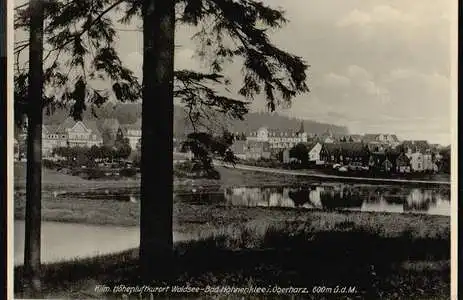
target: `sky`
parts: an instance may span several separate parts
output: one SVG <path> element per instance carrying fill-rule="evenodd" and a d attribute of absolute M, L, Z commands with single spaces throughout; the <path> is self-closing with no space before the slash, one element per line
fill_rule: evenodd
<path fill-rule="evenodd" d="M 270 35 L 272 42 L 281 48 L 301 57 L 310 65 L 307 83 L 311 91 L 294 99 L 290 108 L 277 108 L 278 112 L 288 116 L 346 126 L 351 133 L 395 133 L 402 139 L 425 139 L 434 143 L 451 144 L 451 56 L 450 31 L 454 15 L 451 0 L 391 0 L 387 1 L 369 0 L 264 0 L 268 5 L 285 10 L 289 24 Z M 194 57 L 197 45 L 191 38 L 195 28 L 179 27 L 176 32 L 176 48 L 175 64 L 177 68 L 205 70 L 205 66 Z M 123 61 L 141 78 L 142 52 L 142 36 L 140 32 L 120 30 L 117 48 Z M 242 81 L 239 64 L 227 66 L 224 73 L 232 79 L 232 91 L 237 91 Z M 257 111 L 266 109 L 264 96 L 255 98 L 250 110 Z M 126 26 L 117 26 L 121 29 L 135 28 L 137 24 Z"/>

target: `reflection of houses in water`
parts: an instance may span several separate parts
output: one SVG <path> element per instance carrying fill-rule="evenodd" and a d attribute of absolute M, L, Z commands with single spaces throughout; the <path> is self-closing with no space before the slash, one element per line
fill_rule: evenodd
<path fill-rule="evenodd" d="M 271 207 L 294 207 L 294 203 L 289 197 L 289 196 L 284 197 L 283 193 L 273 193 L 270 195 L 269 202 Z"/>
<path fill-rule="evenodd" d="M 408 193 L 401 188 L 396 188 L 392 187 L 382 192 L 382 196 L 385 201 L 390 204 L 398 204 L 403 205 L 407 200 Z"/>
<path fill-rule="evenodd" d="M 315 187 L 315 189 L 310 190 L 309 195 L 310 202 L 313 206 L 318 207 L 322 207 L 321 199 L 320 195 L 322 190 L 323 190 L 323 187 Z"/>
<path fill-rule="evenodd" d="M 369 202 L 365 201 L 362 204 L 360 209 L 361 211 L 376 212 L 388 212 L 403 213 L 404 209 L 404 208 L 403 204 L 393 203 L 388 203 L 382 195 L 378 195 L 380 196 L 374 200 L 378 200 L 373 202 L 373 201 Z"/>
<path fill-rule="evenodd" d="M 262 201 L 260 188 L 230 188 L 225 191 L 225 200 L 228 205 L 237 206 L 258 206 Z"/>
<path fill-rule="evenodd" d="M 405 211 L 411 211 L 422 212 L 441 215 L 450 215 L 450 203 L 449 198 L 445 192 L 438 189 L 426 189 L 399 187 L 392 186 L 366 185 L 327 184 L 300 188 L 275 187 L 269 188 L 232 188 L 226 189 L 222 196 L 228 205 L 253 207 L 257 206 L 274 207 L 288 207 L 334 209 L 344 209 L 366 211 L 389 212 L 401 213 Z M 223 201 L 218 198 L 211 201 L 207 201 L 201 198 L 201 203 L 211 202 L 218 203 Z M 204 196 L 204 194 L 194 196 Z"/>
<path fill-rule="evenodd" d="M 435 202 L 434 204 L 430 206 L 427 212 L 428 214 L 437 215 L 441 215 L 450 216 L 451 212 L 450 206 L 450 202 L 451 201 L 447 200 L 438 193 L 436 193 Z"/>
<path fill-rule="evenodd" d="M 410 192 L 410 193 L 407 198 L 407 200 L 404 205 L 406 211 L 428 211 L 431 205 L 436 203 L 435 191 L 431 190 L 423 190 L 416 188 Z"/>
<path fill-rule="evenodd" d="M 265 205 L 265 202 L 263 198 L 262 199 L 262 194 L 260 188 L 248 188 L 245 192 L 243 196 L 243 198 L 247 206 L 260 206 Z"/>
<path fill-rule="evenodd" d="M 293 201 L 295 207 L 314 208 L 322 208 L 320 197 L 320 192 L 323 191 L 323 187 L 319 186 L 313 186 L 309 188 L 293 188 L 285 190 L 288 194 L 284 195 Z"/>
<path fill-rule="evenodd" d="M 359 189 L 355 189 L 354 187 L 345 185 L 333 186 L 335 187 L 330 186 L 320 191 L 320 202 L 322 207 L 326 209 L 350 208 L 359 207 L 362 205 L 363 200 L 359 191 Z"/>

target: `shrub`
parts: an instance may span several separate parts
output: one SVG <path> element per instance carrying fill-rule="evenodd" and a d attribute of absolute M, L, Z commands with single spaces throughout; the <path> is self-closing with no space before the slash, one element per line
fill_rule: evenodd
<path fill-rule="evenodd" d="M 82 173 L 86 173 L 86 178 L 89 179 L 97 179 L 105 177 L 105 172 L 103 170 L 99 169 L 87 169 L 86 172 L 84 172 Z"/>
<path fill-rule="evenodd" d="M 125 177 L 132 177 L 136 175 L 137 174 L 137 170 L 134 168 L 123 168 L 125 169 L 121 169 L 119 173 L 120 173 L 120 176 Z"/>
<path fill-rule="evenodd" d="M 205 177 L 209 179 L 218 179 L 216 180 L 220 179 L 220 174 L 217 170 L 213 169 L 214 170 L 208 170 L 206 173 Z"/>

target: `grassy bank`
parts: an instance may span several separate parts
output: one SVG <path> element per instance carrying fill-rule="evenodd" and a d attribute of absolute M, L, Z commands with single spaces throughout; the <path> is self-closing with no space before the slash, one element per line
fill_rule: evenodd
<path fill-rule="evenodd" d="M 173 178 L 175 189 L 182 189 L 183 187 L 196 185 L 209 186 L 250 186 L 273 185 L 284 185 L 296 183 L 303 181 L 306 182 L 315 182 L 309 179 L 291 175 L 271 174 L 259 172 L 238 170 L 232 168 L 222 167 L 216 167 L 220 173 L 221 178 L 217 180 L 211 179 L 197 179 Z M 115 180 L 117 179 L 89 180 L 83 179 L 77 176 L 73 176 L 61 173 L 57 171 L 43 168 L 42 173 L 42 186 L 44 191 L 62 190 L 66 190 L 79 188 L 83 190 L 90 189 L 118 187 L 120 188 L 127 187 L 139 187 L 140 181 L 136 179 L 125 179 Z M 14 167 L 14 185 L 16 190 L 21 190 L 25 189 L 26 172 L 25 163 L 16 163 Z"/>
<path fill-rule="evenodd" d="M 219 286 L 250 287 L 272 287 L 266 296 L 276 297 L 274 286 L 282 288 L 295 287 L 307 288 L 308 294 L 303 294 L 304 298 L 320 299 L 320 294 L 312 293 L 312 289 L 317 286 L 332 288 L 339 286 L 355 287 L 355 294 L 345 295 L 347 299 L 448 299 L 450 286 L 449 237 L 448 231 L 440 229 L 436 231 L 423 230 L 411 223 L 377 227 L 378 219 L 359 219 L 355 216 L 339 217 L 318 219 L 311 215 L 305 218 L 282 221 L 253 221 L 239 225 L 228 225 L 197 240 L 177 244 L 173 266 L 173 279 L 169 282 L 151 282 L 150 286 L 189 285 L 194 287 Z M 44 297 L 71 298 L 121 298 L 122 294 L 100 293 L 95 291 L 96 284 L 103 284 L 111 287 L 121 284 L 133 286 L 140 285 L 137 263 L 137 249 L 123 253 L 82 260 L 43 266 Z M 22 267 L 17 267 L 15 274 L 15 296 L 28 297 L 23 293 L 22 280 Z M 198 293 L 188 294 L 175 294 L 175 296 L 214 296 Z M 154 292 L 154 296 L 166 296 Z M 263 295 L 255 294 L 256 299 Z M 335 299 L 342 299 L 339 294 Z"/>
<path fill-rule="evenodd" d="M 306 287 L 310 293 L 298 296 L 317 299 L 334 295 L 311 293 L 315 285 L 330 288 L 346 286 L 355 287 L 356 293 L 344 296 L 350 299 L 448 299 L 450 284 L 450 217 L 412 214 L 368 213 L 341 211 L 326 212 L 309 210 L 233 207 L 195 205 L 174 201 L 174 231 L 191 236 L 192 241 L 177 244 L 173 266 L 173 284 L 203 287 L 207 286 L 264 287 Z M 122 298 L 121 294 L 102 294 L 95 291 L 95 285 L 102 284 L 112 287 L 119 284 L 138 285 L 137 249 L 122 253 L 43 266 L 42 278 L 45 298 Z M 109 200 L 92 200 L 72 197 L 54 198 L 49 193 L 54 190 L 83 191 L 98 188 L 138 187 L 137 181 L 91 181 L 55 174 L 45 173 L 42 220 L 96 224 L 135 226 L 139 224 L 139 203 Z M 270 185 L 284 185 L 311 182 L 303 178 L 221 168 L 221 180 L 192 180 L 176 179 L 175 184 L 177 190 L 188 189 L 197 186 L 216 188 L 231 186 Z M 15 271 L 15 297 L 28 298 L 23 289 L 23 270 L 19 266 Z M 25 198 L 19 195 L 15 200 L 15 219 L 25 219 Z M 215 298 L 214 294 L 173 294 L 173 296 Z M 281 296 L 272 289 L 266 296 L 272 298 Z M 150 286 L 165 286 L 166 283 L 152 282 Z M 23 189 L 20 185 L 23 179 L 18 178 L 19 190 Z M 255 298 L 262 298 L 262 294 L 255 294 Z M 335 299 L 343 298 L 339 295 L 335 295 Z M 152 296 L 166 296 L 160 293 Z"/>
<path fill-rule="evenodd" d="M 90 181 L 71 176 L 57 175 L 52 171 L 44 169 L 45 180 L 42 207 L 42 219 L 46 221 L 55 221 L 94 224 L 104 224 L 124 226 L 137 226 L 139 222 L 139 204 L 126 201 L 118 201 L 106 199 L 98 200 L 90 199 L 80 196 L 53 197 L 51 192 L 62 190 L 78 193 L 101 189 L 110 190 L 127 188 L 135 189 L 139 188 L 139 182 L 125 181 Z M 236 222 L 246 222 L 254 219 L 261 220 L 285 220 L 309 214 L 319 219 L 348 215 L 366 219 L 377 218 L 377 222 L 388 226 L 403 219 L 405 223 L 418 224 L 424 228 L 429 228 L 428 223 L 436 221 L 439 227 L 444 225 L 448 227 L 448 217 L 429 216 L 368 213 L 342 212 L 333 213 L 327 212 L 274 208 L 219 207 L 212 204 L 207 206 L 201 205 L 195 205 L 174 201 L 174 219 L 176 230 L 184 232 L 189 227 L 197 227 L 208 226 L 212 228 Z M 219 189 L 232 186 L 252 186 L 306 184 L 314 181 L 291 175 L 279 175 L 256 172 L 242 171 L 230 168 L 220 168 L 221 180 L 197 179 L 176 179 L 175 191 L 189 190 L 200 186 L 205 189 Z M 14 201 L 14 211 L 15 219 L 25 219 L 25 197 L 23 188 L 18 188 Z M 18 183 L 22 183 L 21 173 L 14 173 Z M 56 179 L 53 183 L 49 178 Z M 342 222 L 344 217 L 340 217 Z"/>
<path fill-rule="evenodd" d="M 57 191 L 65 189 L 68 190 L 87 190 L 99 188 L 109 188 L 116 187 L 120 188 L 127 187 L 134 187 L 139 186 L 140 181 L 135 179 L 125 178 L 118 180 L 113 179 L 107 180 L 108 179 L 96 180 L 87 180 L 79 177 L 61 173 L 59 171 L 43 168 L 42 171 L 42 191 Z M 14 188 L 18 191 L 24 190 L 26 186 L 26 163 L 23 162 L 14 164 Z"/>

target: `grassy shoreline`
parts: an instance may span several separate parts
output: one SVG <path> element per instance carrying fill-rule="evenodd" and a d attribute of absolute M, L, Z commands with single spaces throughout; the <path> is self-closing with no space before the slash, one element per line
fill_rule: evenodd
<path fill-rule="evenodd" d="M 150 282 L 150 286 L 187 285 L 196 287 L 219 286 L 249 287 L 254 286 L 305 287 L 311 289 L 315 286 L 334 287 L 338 284 L 356 287 L 355 299 L 375 299 L 379 298 L 396 299 L 449 299 L 450 278 L 450 237 L 448 223 L 441 218 L 402 218 L 398 220 L 394 216 L 382 214 L 376 215 L 322 213 L 295 217 L 287 219 L 263 219 L 261 215 L 256 219 L 245 222 L 240 218 L 236 223 L 224 225 L 208 232 L 203 228 L 195 239 L 188 242 L 176 243 L 175 250 L 173 280 L 168 282 Z M 113 287 L 122 284 L 129 286 L 139 285 L 137 261 L 137 248 L 120 253 L 86 259 L 44 265 L 42 275 L 45 296 L 57 298 L 95 298 L 102 299 L 121 298 L 121 294 L 102 294 L 95 291 L 95 285 L 102 284 Z M 15 272 L 15 297 L 26 297 L 22 284 L 22 267 L 16 267 Z M 199 294 L 170 294 L 170 296 L 196 297 L 209 295 Z M 316 299 L 321 295 L 310 293 L 307 298 Z M 167 295 L 154 293 L 159 297 Z M 144 297 L 151 296 L 145 292 Z M 269 294 L 274 297 L 279 295 Z"/>
<path fill-rule="evenodd" d="M 174 201 L 173 231 L 190 236 L 191 241 L 177 243 L 173 265 L 175 280 L 170 284 L 204 287 L 208 285 L 246 287 L 254 286 L 307 287 L 348 285 L 355 286 L 358 291 L 353 295 L 345 295 L 347 299 L 425 299 L 448 299 L 450 291 L 450 218 L 445 216 L 345 211 L 327 211 L 272 208 L 225 207 L 216 205 L 195 205 Z M 122 294 L 102 294 L 95 291 L 96 284 L 104 284 L 112 287 L 119 284 L 138 285 L 137 248 L 125 252 L 85 259 L 44 265 L 42 275 L 45 297 L 86 299 L 91 298 L 106 299 L 121 298 Z M 137 181 L 85 181 L 51 174 L 44 184 L 43 210 L 42 217 L 44 221 L 72 222 L 98 225 L 137 226 L 139 222 L 139 203 L 67 198 L 62 199 L 51 197 L 50 192 L 58 188 L 75 191 L 83 191 L 96 188 L 137 187 Z M 260 185 L 287 185 L 318 182 L 292 176 L 274 175 L 256 172 L 246 172 L 222 168 L 222 180 L 175 180 L 176 190 L 188 189 L 198 186 L 209 188 L 221 188 L 229 186 L 248 186 L 251 182 Z M 15 270 L 15 297 L 27 298 L 22 284 L 23 268 L 18 266 Z M 15 197 L 15 219 L 25 219 L 25 197 Z M 201 297 L 227 296 L 223 294 L 194 294 L 155 294 L 152 296 Z M 303 298 L 320 299 L 320 294 L 308 293 Z M 167 283 L 151 282 L 150 286 L 163 286 Z M 258 298 L 263 295 L 227 295 L 232 298 L 239 296 L 254 296 Z M 21 190 L 21 179 L 17 180 L 17 189 Z M 267 293 L 267 297 L 282 296 L 278 294 Z"/>

